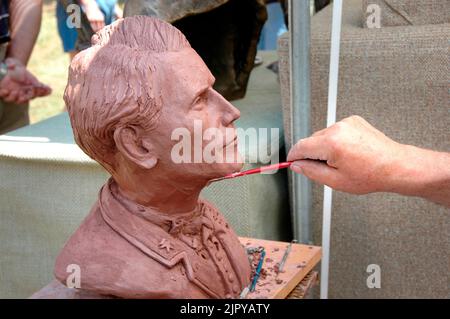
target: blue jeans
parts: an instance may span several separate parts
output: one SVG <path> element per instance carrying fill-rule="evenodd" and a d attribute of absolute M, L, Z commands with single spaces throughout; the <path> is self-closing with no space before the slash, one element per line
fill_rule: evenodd
<path fill-rule="evenodd" d="M 77 32 L 75 28 L 68 27 L 67 22 L 68 15 L 60 1 L 57 1 L 56 13 L 57 21 L 58 32 L 62 41 L 64 52 L 70 52 L 75 50 L 75 45 L 77 38 Z M 114 19 L 114 11 L 117 0 L 96 0 L 97 4 L 105 17 L 105 25 L 111 24 Z"/>

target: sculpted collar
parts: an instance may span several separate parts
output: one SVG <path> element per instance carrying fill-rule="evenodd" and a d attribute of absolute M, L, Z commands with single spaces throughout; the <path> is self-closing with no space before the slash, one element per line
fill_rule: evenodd
<path fill-rule="evenodd" d="M 211 226 L 209 222 L 203 217 L 203 205 L 200 201 L 192 212 L 173 215 L 169 215 L 135 203 L 121 195 L 118 189 L 118 184 L 111 182 L 109 187 L 113 196 L 129 211 L 138 216 L 160 227 L 173 236 L 178 237 L 181 233 L 185 235 L 191 235 L 200 233 L 202 225 Z"/>

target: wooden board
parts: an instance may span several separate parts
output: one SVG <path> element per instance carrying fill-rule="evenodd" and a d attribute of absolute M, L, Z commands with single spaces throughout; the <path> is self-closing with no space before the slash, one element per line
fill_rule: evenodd
<path fill-rule="evenodd" d="M 266 254 L 262 268 L 265 275 L 260 277 L 256 285 L 255 291 L 248 294 L 247 299 L 285 299 L 289 294 L 303 279 L 314 267 L 321 259 L 321 247 L 299 244 L 292 244 L 292 248 L 284 266 L 283 271 L 277 275 L 275 271 L 275 267 L 282 259 L 286 249 L 289 243 L 241 237 L 240 238 L 241 243 L 246 247 L 256 247 L 260 246 L 264 247 Z"/>
<path fill-rule="evenodd" d="M 314 270 L 312 270 L 304 277 L 300 283 L 294 288 L 286 298 L 289 299 L 311 299 L 315 297 L 314 294 L 313 290 L 316 286 L 319 280 L 318 272 Z"/>

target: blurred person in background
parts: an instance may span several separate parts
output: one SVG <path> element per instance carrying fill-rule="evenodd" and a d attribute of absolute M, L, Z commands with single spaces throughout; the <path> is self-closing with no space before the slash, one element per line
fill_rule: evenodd
<path fill-rule="evenodd" d="M 57 3 L 56 13 L 58 30 L 63 46 L 64 52 L 69 53 L 70 59 L 72 59 L 80 50 L 86 48 L 86 43 L 80 48 L 77 44 L 77 40 L 79 36 L 79 30 L 68 25 L 67 20 L 71 11 L 68 12 L 68 5 L 73 4 L 77 4 L 81 6 L 85 19 L 82 19 L 82 23 L 88 21 L 88 25 L 81 26 L 86 30 L 87 36 L 83 37 L 89 41 L 92 34 L 98 31 L 103 27 L 110 24 L 117 19 L 122 18 L 123 14 L 121 9 L 118 5 L 116 0 L 86 0 L 72 1 L 58 0 Z"/>
<path fill-rule="evenodd" d="M 266 7 L 268 15 L 268 20 L 266 21 L 262 30 L 258 44 L 258 50 L 277 50 L 277 40 L 279 36 L 287 31 L 287 27 L 285 23 L 283 9 L 279 1 L 275 0 L 266 0 Z"/>
<path fill-rule="evenodd" d="M 29 124 L 29 117 L 28 112 L 29 106 L 28 102 L 32 99 L 37 97 L 49 95 L 51 93 L 51 89 L 37 80 L 26 68 L 38 35 L 40 28 L 42 13 L 42 0 L 0 0 L 0 134 L 10 131 Z"/>

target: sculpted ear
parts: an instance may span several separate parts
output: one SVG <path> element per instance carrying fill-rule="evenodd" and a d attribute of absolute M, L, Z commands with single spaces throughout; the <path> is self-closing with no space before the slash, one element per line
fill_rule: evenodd
<path fill-rule="evenodd" d="M 153 153 L 152 148 L 148 141 L 144 142 L 141 137 L 139 133 L 140 128 L 133 126 L 124 126 L 116 128 L 114 135 L 114 140 L 117 148 L 122 155 L 126 158 L 142 168 L 146 169 L 150 169 L 154 167 L 158 160 L 155 154 Z"/>

